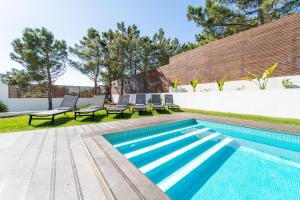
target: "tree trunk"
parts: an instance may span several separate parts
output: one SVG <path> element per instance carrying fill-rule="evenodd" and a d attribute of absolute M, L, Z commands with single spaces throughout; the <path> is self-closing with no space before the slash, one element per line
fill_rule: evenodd
<path fill-rule="evenodd" d="M 261 6 L 262 6 L 263 0 L 259 0 L 258 3 L 258 24 L 261 25 L 265 23 L 264 14 L 263 10 Z"/>
<path fill-rule="evenodd" d="M 94 81 L 94 95 L 97 95 L 98 91 L 97 93 L 97 78 L 95 78 Z"/>
<path fill-rule="evenodd" d="M 108 87 L 109 97 L 110 101 L 112 101 L 112 84 L 110 80 L 109 82 L 109 89 Z"/>
<path fill-rule="evenodd" d="M 121 79 L 121 95 L 123 95 L 124 83 L 124 79 L 122 77 Z"/>
<path fill-rule="evenodd" d="M 97 64 L 96 73 L 95 71 L 94 85 L 94 95 L 97 95 L 98 91 L 97 93 L 98 89 L 97 91 L 97 86 L 100 70 L 99 71 L 100 61 L 98 61 Z"/>
<path fill-rule="evenodd" d="M 52 110 L 52 82 L 50 70 L 50 68 L 48 65 L 47 70 L 48 81 L 47 85 L 48 89 L 47 87 L 48 91 L 48 110 Z"/>

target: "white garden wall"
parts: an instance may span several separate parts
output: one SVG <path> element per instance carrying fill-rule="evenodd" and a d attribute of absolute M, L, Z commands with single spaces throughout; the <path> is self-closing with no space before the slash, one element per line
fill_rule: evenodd
<path fill-rule="evenodd" d="M 245 114 L 250 114 L 267 116 L 289 118 L 295 118 L 300 119 L 300 89 L 272 89 L 268 90 L 252 90 L 230 91 L 225 91 L 221 92 L 217 91 L 207 92 L 186 92 L 172 93 L 174 97 L 174 103 L 184 108 L 196 109 L 214 111 L 227 112 Z M 135 102 L 135 95 L 131 95 L 131 102 Z M 119 95 L 113 95 L 114 101 L 117 101 Z M 147 94 L 147 98 L 150 98 L 150 94 Z M 162 98 L 163 100 L 163 93 Z"/>
<path fill-rule="evenodd" d="M 0 100 L 8 106 L 10 112 L 30 111 L 34 111 L 47 110 L 48 108 L 48 99 L 46 98 L 9 98 L 8 93 L 8 86 L 0 81 Z M 77 106 L 87 105 L 91 103 L 92 99 L 93 98 L 79 98 L 78 103 L 77 101 Z M 53 103 L 53 108 L 55 108 L 59 106 L 62 101 L 63 98 L 54 98 L 52 99 Z"/>
<path fill-rule="evenodd" d="M 0 101 L 4 103 L 5 104 L 9 103 L 8 102 L 8 86 L 5 84 L 1 82 L 0 83 Z"/>
<path fill-rule="evenodd" d="M 48 99 L 46 98 L 9 98 L 8 103 L 8 105 L 7 103 L 10 112 L 29 111 L 33 111 L 48 110 Z M 91 98 L 79 98 L 78 103 L 77 101 L 77 106 L 86 105 L 90 104 L 91 102 Z M 53 108 L 55 108 L 59 106 L 62 101 L 63 98 L 53 98 L 52 100 L 53 104 Z"/>
<path fill-rule="evenodd" d="M 300 74 L 295 76 L 275 77 L 269 78 L 267 86 L 267 89 L 283 89 L 282 83 L 281 83 L 283 79 L 288 79 L 292 82 L 294 87 L 296 88 L 300 88 Z M 224 91 L 231 90 L 257 90 L 259 89 L 257 85 L 250 81 L 243 80 L 240 80 L 236 81 L 231 81 L 225 82 L 224 88 L 223 89 Z M 201 91 L 218 91 L 217 83 L 213 82 L 215 83 L 207 83 L 203 84 L 201 83 L 197 85 L 196 91 L 200 92 Z M 189 85 L 181 85 L 178 87 L 178 91 L 182 91 L 193 92 L 192 87 Z M 174 88 L 169 88 L 170 92 L 174 92 Z"/>

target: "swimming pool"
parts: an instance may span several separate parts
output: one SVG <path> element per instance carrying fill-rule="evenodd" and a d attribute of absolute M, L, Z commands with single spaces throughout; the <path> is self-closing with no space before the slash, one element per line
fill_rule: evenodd
<path fill-rule="evenodd" d="M 104 136 L 110 143 L 172 199 L 277 199 L 300 199 L 300 136 L 228 124 L 192 119 L 133 130 L 110 134 Z"/>

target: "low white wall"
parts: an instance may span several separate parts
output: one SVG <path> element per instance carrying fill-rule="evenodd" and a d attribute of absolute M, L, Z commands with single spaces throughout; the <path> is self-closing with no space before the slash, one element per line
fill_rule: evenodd
<path fill-rule="evenodd" d="M 6 104 L 7 106 L 8 102 L 8 86 L 5 84 L 1 82 L 0 83 L 0 101 Z"/>
<path fill-rule="evenodd" d="M 46 98 L 9 98 L 8 101 L 8 107 L 10 112 L 27 111 L 34 111 L 47 110 L 48 108 L 48 99 Z M 77 101 L 77 106 L 87 105 L 91 103 L 92 98 L 79 98 L 78 103 Z M 55 108 L 59 106 L 62 101 L 63 98 L 52 98 L 53 108 Z"/>
<path fill-rule="evenodd" d="M 217 92 L 195 93 L 172 93 L 174 96 L 174 102 L 182 107 L 186 108 L 216 111 L 246 114 L 262 115 L 267 116 L 289 118 L 296 118 L 300 119 L 300 89 L 281 89 L 275 90 L 268 90 L 258 91 L 254 90 L 242 91 L 229 91 Z"/>
<path fill-rule="evenodd" d="M 217 91 L 207 92 L 187 92 L 171 93 L 174 97 L 174 103 L 184 108 L 196 109 L 214 111 L 259 115 L 276 117 L 291 118 L 295 118 L 300 119 L 300 89 L 272 89 L 268 90 L 253 90 L 231 91 L 225 91 L 221 92 Z M 135 101 L 135 95 L 132 95 L 130 103 Z M 113 95 L 114 101 L 117 101 L 118 95 Z M 147 98 L 150 98 L 151 94 L 147 94 Z M 163 93 L 162 98 L 163 100 Z"/>
<path fill-rule="evenodd" d="M 48 99 L 46 98 L 9 98 L 8 93 L 8 86 L 0 81 L 0 100 L 8 106 L 10 112 L 29 111 L 34 111 L 47 110 L 48 108 Z M 78 103 L 77 101 L 77 106 L 87 105 L 91 103 L 92 99 L 93 98 L 79 98 Z M 53 108 L 54 108 L 58 107 L 61 103 L 63 98 L 53 98 L 52 100 L 53 104 Z"/>

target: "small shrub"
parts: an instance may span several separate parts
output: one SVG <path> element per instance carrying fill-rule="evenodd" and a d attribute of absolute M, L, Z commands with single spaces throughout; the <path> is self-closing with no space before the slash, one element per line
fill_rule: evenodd
<path fill-rule="evenodd" d="M 194 92 L 196 92 L 197 84 L 198 86 L 199 80 L 197 79 L 193 80 L 192 81 L 191 79 L 190 84 Z"/>
<path fill-rule="evenodd" d="M 263 90 L 266 89 L 266 88 L 269 78 L 274 71 L 278 65 L 278 63 L 276 63 L 274 64 L 267 69 L 261 76 L 259 76 L 255 74 L 250 74 L 249 76 L 242 78 L 242 80 L 246 80 L 251 81 L 256 84 L 259 88 L 259 89 Z"/>
<path fill-rule="evenodd" d="M 176 90 L 175 91 L 176 93 L 178 90 L 178 84 L 179 82 L 177 78 L 175 81 L 171 83 L 171 87 Z"/>
<path fill-rule="evenodd" d="M 223 91 L 223 89 L 225 82 L 227 78 L 227 77 L 226 73 L 222 80 L 216 80 L 217 86 L 218 84 L 218 89 L 219 91 Z"/>
<path fill-rule="evenodd" d="M 283 79 L 282 82 L 281 81 L 283 87 L 287 89 L 292 88 L 293 88 L 293 84 L 291 80 L 289 79 Z"/>
<path fill-rule="evenodd" d="M 4 103 L 0 101 L 0 112 L 8 112 L 8 108 Z"/>

